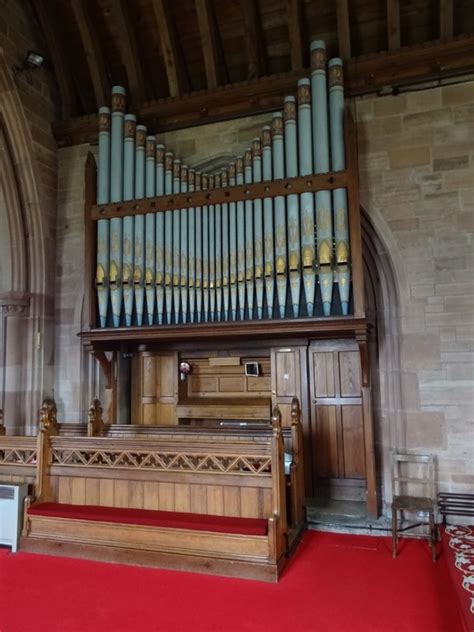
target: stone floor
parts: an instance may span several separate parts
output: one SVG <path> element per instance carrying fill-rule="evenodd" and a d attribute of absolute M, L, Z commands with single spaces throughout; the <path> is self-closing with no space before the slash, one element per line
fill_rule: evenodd
<path fill-rule="evenodd" d="M 390 519 L 384 516 L 374 519 L 367 516 L 365 502 L 358 501 L 318 499 L 307 499 L 305 505 L 307 514 L 308 528 L 317 530 L 343 532 L 352 532 L 379 535 L 391 532 L 391 523 Z"/>

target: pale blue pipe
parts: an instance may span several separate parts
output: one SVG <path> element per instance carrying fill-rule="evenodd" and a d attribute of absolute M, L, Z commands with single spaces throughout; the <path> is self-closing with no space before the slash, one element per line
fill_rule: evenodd
<path fill-rule="evenodd" d="M 175 325 L 180 322 L 180 237 L 180 210 L 175 209 L 173 212 L 173 254 L 173 294 L 174 316 Z M 178 158 L 173 161 L 173 193 L 175 194 L 180 193 L 181 187 L 180 177 L 181 169 L 181 162 Z"/>
<path fill-rule="evenodd" d="M 215 207 L 215 290 L 216 312 L 216 318 L 218 322 L 222 320 L 222 204 L 216 204 Z M 221 184 L 220 172 L 214 175 L 214 184 L 215 188 L 220 188 Z"/>
<path fill-rule="evenodd" d="M 210 321 L 214 321 L 216 317 L 216 264 L 215 243 L 216 239 L 215 230 L 215 208 L 214 204 L 210 204 L 209 207 L 209 317 Z M 209 175 L 208 181 L 210 190 L 214 190 L 214 181 L 215 183 L 214 175 Z"/>
<path fill-rule="evenodd" d="M 165 303 L 167 324 L 171 324 L 172 320 L 172 304 L 173 260 L 173 211 L 167 210 L 165 213 Z M 165 195 L 171 195 L 173 192 L 173 156 L 172 152 L 166 152 L 165 157 Z"/>
<path fill-rule="evenodd" d="M 202 207 L 197 207 L 195 210 L 196 226 L 196 277 L 195 281 L 196 289 L 196 317 L 198 322 L 201 322 L 202 318 L 203 298 L 203 256 L 202 251 L 203 229 L 203 211 Z M 200 192 L 201 188 L 202 177 L 201 172 L 196 172 L 195 177 L 195 190 Z"/>
<path fill-rule="evenodd" d="M 192 206 L 188 212 L 188 249 L 189 253 L 188 260 L 188 273 L 189 319 L 192 324 L 195 320 L 196 281 L 196 209 Z M 194 169 L 189 169 L 188 178 L 188 192 L 194 192 L 195 188 L 195 173 Z"/>
<path fill-rule="evenodd" d="M 145 240 L 145 217 L 137 214 L 134 218 L 134 278 L 135 300 L 137 326 L 142 326 L 143 322 L 145 290 L 144 287 L 145 265 L 145 254 L 144 250 Z M 136 136 L 135 175 L 135 199 L 141 199 L 145 197 L 145 149 L 147 129 L 142 125 L 136 125 Z"/>
<path fill-rule="evenodd" d="M 164 251 L 165 229 L 165 212 L 157 212 L 155 216 L 155 222 L 156 234 L 155 238 L 156 248 L 155 282 L 156 290 L 156 297 L 158 324 L 163 324 L 164 312 Z M 165 155 L 165 146 L 162 144 L 157 144 L 156 149 L 156 196 L 163 196 L 165 191 L 165 169 L 164 165 Z"/>
<path fill-rule="evenodd" d="M 245 232 L 245 206 L 243 201 L 238 201 L 236 205 L 237 237 L 237 287 L 239 303 L 240 320 L 245 320 Z M 244 183 L 243 162 L 243 157 L 238 155 L 236 162 L 236 185 L 241 185 Z"/>
<path fill-rule="evenodd" d="M 209 209 L 208 205 L 204 205 L 202 215 L 202 232 L 203 236 L 202 249 L 203 283 L 203 307 L 204 321 L 208 323 L 209 317 L 209 285 L 210 281 L 209 274 Z M 202 190 L 208 190 L 208 174 L 202 174 Z"/>
<path fill-rule="evenodd" d="M 254 239 L 255 257 L 255 287 L 257 310 L 257 319 L 263 319 L 264 289 L 264 269 L 263 246 L 263 206 L 262 199 L 258 198 L 253 201 L 254 211 L 254 225 L 255 235 Z M 257 183 L 262 181 L 262 167 L 261 144 L 259 137 L 253 139 L 252 144 L 253 176 L 253 181 Z"/>
<path fill-rule="evenodd" d="M 296 319 L 299 315 L 301 287 L 300 260 L 300 228 L 299 195 L 292 194 L 287 197 L 287 220 L 288 242 L 288 261 L 291 299 L 292 303 L 293 315 Z M 298 174 L 298 150 L 296 116 L 296 98 L 289 96 L 284 99 L 284 120 L 285 142 L 285 173 L 286 177 L 296 177 Z"/>
<path fill-rule="evenodd" d="M 133 282 L 134 254 L 134 218 L 131 216 L 126 216 L 123 220 L 123 242 L 122 246 L 123 252 L 122 282 L 125 317 L 125 322 L 126 326 L 130 327 L 132 322 L 134 291 Z M 136 124 L 136 116 L 132 114 L 127 114 L 124 118 L 124 163 L 123 186 L 123 198 L 125 201 L 134 199 L 135 193 L 135 146 Z"/>
<path fill-rule="evenodd" d="M 148 324 L 153 326 L 156 293 L 155 290 L 155 214 L 150 212 L 145 215 L 145 288 Z M 148 136 L 146 142 L 146 168 L 145 189 L 147 198 L 155 197 L 156 193 L 156 140 L 155 136 Z"/>
<path fill-rule="evenodd" d="M 223 316 L 226 321 L 229 319 L 230 293 L 229 278 L 229 203 L 223 203 L 221 207 L 222 209 L 222 275 L 223 297 Z M 228 177 L 227 170 L 223 169 L 221 172 L 221 185 L 224 189 L 228 187 Z"/>
<path fill-rule="evenodd" d="M 275 288 L 274 243 L 273 198 L 264 198 L 263 202 L 264 218 L 264 261 L 265 291 L 267 306 L 268 317 L 273 319 L 273 311 Z M 263 181 L 270 181 L 272 178 L 272 151 L 271 126 L 264 126 L 262 130 L 262 173 Z"/>
<path fill-rule="evenodd" d="M 231 320 L 234 321 L 237 319 L 238 298 L 237 289 L 237 209 L 235 201 L 234 202 L 229 203 L 229 260 L 230 286 Z M 236 182 L 235 164 L 231 164 L 228 169 L 228 176 L 229 186 L 235 186 Z"/>
<path fill-rule="evenodd" d="M 107 326 L 107 316 L 109 296 L 109 236 L 110 230 L 109 219 L 98 220 L 97 227 L 97 257 L 96 282 L 98 306 L 100 326 L 103 328 Z M 99 111 L 98 167 L 97 176 L 97 204 L 107 204 L 110 200 L 110 128 L 111 124 L 110 117 L 110 108 L 102 107 Z"/>
<path fill-rule="evenodd" d="M 246 278 L 246 288 L 248 315 L 249 320 L 253 320 L 254 302 L 254 278 L 255 274 L 254 253 L 254 231 L 253 202 L 250 200 L 245 200 L 245 236 Z M 244 180 L 245 184 L 250 184 L 253 182 L 252 161 L 252 154 L 251 149 L 247 149 L 244 154 Z"/>
<path fill-rule="evenodd" d="M 276 275 L 277 293 L 279 308 L 280 318 L 285 318 L 286 314 L 287 276 L 287 246 L 286 207 L 284 196 L 276 196 L 274 200 L 275 230 L 275 257 Z M 284 178 L 284 151 L 283 128 L 283 119 L 281 113 L 274 113 L 272 120 L 272 143 L 273 179 L 280 179 Z"/>
<path fill-rule="evenodd" d="M 123 160 L 125 93 L 125 88 L 115 85 L 112 89 L 111 142 L 111 202 L 121 202 L 123 195 Z M 119 218 L 112 218 L 110 225 L 110 266 L 109 270 L 111 303 L 112 309 L 113 325 L 117 328 L 120 324 L 123 292 L 122 287 L 122 269 L 123 255 L 122 251 L 123 231 L 123 220 Z"/>
<path fill-rule="evenodd" d="M 188 292 L 188 213 L 190 212 L 185 208 L 180 210 L 180 285 L 181 307 L 181 319 L 182 323 L 187 323 Z M 188 167 L 185 165 L 181 165 L 181 192 L 184 193 L 188 191 Z"/>

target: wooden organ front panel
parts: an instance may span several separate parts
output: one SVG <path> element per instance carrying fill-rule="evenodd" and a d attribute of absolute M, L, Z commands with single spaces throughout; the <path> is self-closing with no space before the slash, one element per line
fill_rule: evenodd
<path fill-rule="evenodd" d="M 356 344 L 352 341 L 322 342 L 311 343 L 309 364 L 310 372 L 311 427 L 313 466 L 313 481 L 315 488 L 332 484 L 336 480 L 346 482 L 348 487 L 352 486 L 357 487 L 365 481 L 366 473 L 360 357 Z"/>
<path fill-rule="evenodd" d="M 138 352 L 132 359 L 132 423 L 147 425 L 154 425 L 158 423 L 165 425 L 173 425 L 177 423 L 176 406 L 178 399 L 177 353 Z"/>

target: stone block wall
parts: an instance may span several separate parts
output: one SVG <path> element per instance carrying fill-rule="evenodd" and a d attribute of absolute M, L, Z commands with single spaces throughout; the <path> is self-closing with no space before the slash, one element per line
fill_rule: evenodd
<path fill-rule="evenodd" d="M 407 448 L 436 453 L 439 487 L 471 491 L 474 484 L 474 124 L 474 81 L 395 96 L 363 98 L 354 102 L 358 126 L 361 204 L 366 210 L 382 240 L 388 244 L 398 283 L 399 309 L 401 399 L 398 404 L 402 426 L 396 434 Z"/>

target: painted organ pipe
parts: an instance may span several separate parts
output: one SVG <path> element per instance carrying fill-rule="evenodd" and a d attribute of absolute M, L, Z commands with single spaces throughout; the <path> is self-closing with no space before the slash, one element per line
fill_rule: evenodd
<path fill-rule="evenodd" d="M 180 210 L 173 210 L 172 214 L 173 228 L 173 293 L 174 315 L 174 320 L 175 324 L 179 324 L 180 292 Z M 173 161 L 173 193 L 175 194 L 180 193 L 181 187 L 181 182 L 180 178 L 181 170 L 181 162 L 178 158 Z"/>
<path fill-rule="evenodd" d="M 144 249 L 145 237 L 145 218 L 142 214 L 134 217 L 134 272 L 133 279 L 134 285 L 135 303 L 137 326 L 143 325 L 144 303 L 145 290 L 144 285 L 145 255 Z M 142 125 L 136 125 L 135 161 L 135 199 L 141 199 L 145 197 L 145 149 L 147 129 Z"/>
<path fill-rule="evenodd" d="M 243 201 L 237 201 L 236 206 L 237 238 L 237 286 L 240 317 L 241 321 L 245 319 L 245 225 L 244 208 L 245 206 Z M 240 185 L 244 184 L 244 173 L 243 156 L 238 156 L 235 164 L 236 180 L 236 185 Z"/>
<path fill-rule="evenodd" d="M 216 268 L 215 245 L 216 238 L 215 229 L 215 204 L 210 204 L 208 208 L 209 224 L 208 222 L 209 240 L 208 244 L 209 266 L 209 320 L 214 322 L 216 314 Z M 208 177 L 208 188 L 212 191 L 215 186 L 215 177 L 211 173 Z"/>
<path fill-rule="evenodd" d="M 167 323 L 172 323 L 172 297 L 173 269 L 173 211 L 168 209 L 165 213 L 165 299 Z M 165 152 L 165 195 L 171 195 L 173 192 L 173 152 Z"/>
<path fill-rule="evenodd" d="M 248 311 L 247 315 L 249 320 L 253 319 L 254 299 L 254 231 L 253 202 L 250 200 L 245 200 L 245 256 L 246 278 L 246 285 L 247 303 Z M 253 182 L 253 162 L 251 149 L 247 149 L 244 154 L 244 183 L 249 184 Z"/>
<path fill-rule="evenodd" d="M 229 203 L 223 203 L 221 207 L 222 209 L 222 275 L 223 309 L 223 319 L 228 321 L 229 317 L 230 294 L 229 281 L 229 208 Z M 228 173 L 226 169 L 221 170 L 221 184 L 223 188 L 228 187 Z"/>
<path fill-rule="evenodd" d="M 112 90 L 111 139 L 110 202 L 121 202 L 123 195 L 123 155 L 124 133 L 125 89 L 116 85 Z M 110 289 L 113 324 L 117 328 L 120 324 L 122 301 L 122 272 L 123 254 L 122 250 L 123 230 L 123 218 L 112 218 L 110 224 L 110 262 L 109 269 Z"/>
<path fill-rule="evenodd" d="M 202 281 L 203 277 L 203 243 L 202 239 L 203 231 L 203 210 L 200 206 L 195 209 L 196 227 L 196 310 L 197 322 L 201 322 L 202 318 L 203 292 L 203 285 Z M 201 172 L 195 172 L 195 190 L 200 192 L 202 185 L 202 176 Z"/>
<path fill-rule="evenodd" d="M 237 290 L 237 207 L 236 202 L 229 202 L 229 256 L 230 278 L 230 291 L 231 313 L 231 320 L 235 321 L 237 318 L 238 295 Z M 229 186 L 234 186 L 236 183 L 236 167 L 233 162 L 228 169 L 228 176 Z"/>
<path fill-rule="evenodd" d="M 349 246 L 349 234 L 347 193 L 345 188 L 337 188 L 333 192 L 336 269 L 341 307 L 343 315 L 347 315 L 349 311 L 350 285 L 349 257 L 350 253 Z M 345 170 L 344 125 L 344 100 L 342 59 L 334 58 L 328 62 L 329 74 L 329 85 L 331 145 L 332 171 Z"/>
<path fill-rule="evenodd" d="M 274 273 L 275 268 L 274 261 L 274 230 L 273 207 L 273 198 L 264 198 L 263 202 L 264 214 L 264 259 L 265 289 L 268 317 L 273 319 L 274 293 L 274 284 L 275 286 Z M 271 180 L 273 171 L 272 166 L 272 147 L 271 126 L 265 126 L 262 131 L 262 176 L 264 181 Z"/>
<path fill-rule="evenodd" d="M 288 262 L 290 282 L 290 290 L 293 313 L 294 318 L 299 317 L 301 285 L 300 256 L 300 214 L 299 196 L 292 194 L 287 197 L 287 219 L 288 241 Z M 298 145 L 297 136 L 296 113 L 296 102 L 295 97 L 285 97 L 284 104 L 285 148 L 285 173 L 286 177 L 294 177 L 298 175 L 298 165 L 297 152 Z"/>
<path fill-rule="evenodd" d="M 109 220 L 102 219 L 97 222 L 97 251 L 96 284 L 98 303 L 99 321 L 102 328 L 107 327 L 107 317 L 109 297 L 109 242 L 110 232 Z M 110 109 L 107 107 L 102 107 L 99 111 L 98 169 L 97 192 L 97 200 L 98 204 L 107 204 L 110 200 L 110 130 L 111 126 L 110 115 Z"/>
<path fill-rule="evenodd" d="M 133 253 L 134 243 L 134 218 L 131 216 L 126 216 L 123 220 L 123 243 L 122 247 L 123 253 L 122 281 L 124 309 L 125 313 L 125 323 L 128 327 L 132 325 L 134 291 L 133 282 L 133 275 L 134 257 Z M 135 152 L 136 118 L 134 114 L 126 114 L 124 118 L 124 144 L 123 157 L 124 162 L 123 183 L 123 200 L 133 200 L 135 193 Z"/>
<path fill-rule="evenodd" d="M 202 235 L 203 239 L 202 252 L 203 282 L 203 307 L 204 321 L 208 323 L 209 317 L 209 239 L 209 206 L 204 204 L 202 212 Z M 202 178 L 201 182 L 203 191 L 208 189 L 209 178 L 207 174 L 202 174 Z"/>
<path fill-rule="evenodd" d="M 98 220 L 96 283 L 100 327 L 107 327 L 110 309 L 112 326 L 142 326 L 145 320 L 148 325 L 273 318 L 275 304 L 280 318 L 315 315 L 317 279 L 320 287 L 324 315 L 331 315 L 333 307 L 333 282 L 337 283 L 342 314 L 349 314 L 350 286 L 350 253 L 347 190 L 339 189 L 278 196 L 215 203 L 212 197 L 203 206 L 154 212 L 145 207 L 144 214 Z M 317 40 L 311 43 L 311 77 L 298 80 L 297 97 L 289 96 L 284 99 L 283 113 L 274 113 L 270 126 L 263 126 L 261 138 L 254 139 L 251 146 L 226 169 L 209 176 L 189 169 L 140 125 L 133 114 L 125 114 L 125 90 L 117 85 L 112 90 L 112 108 L 99 108 L 97 203 L 102 204 L 242 185 L 345 170 L 343 72 L 341 59 L 331 59 L 327 65 L 324 42 Z"/>
<path fill-rule="evenodd" d="M 215 285 L 216 317 L 217 321 L 222 321 L 222 238 L 222 204 L 216 204 L 214 208 L 215 218 L 215 270 Z M 221 174 L 217 172 L 214 176 L 214 182 L 215 188 L 221 188 Z"/>
<path fill-rule="evenodd" d="M 287 235 L 286 212 L 285 196 L 276 196 L 274 200 L 275 251 L 277 293 L 280 318 L 285 318 L 286 312 L 287 276 Z M 284 150 L 283 127 L 283 119 L 281 113 L 274 113 L 272 120 L 272 147 L 273 175 L 274 179 L 282 179 L 284 176 Z"/>
<path fill-rule="evenodd" d="M 155 298 L 155 214 L 149 211 L 145 218 L 145 289 L 147 308 L 148 325 L 153 325 Z M 148 136 L 146 140 L 146 197 L 149 198 L 156 196 L 156 138 L 153 136 Z"/>
<path fill-rule="evenodd" d="M 329 149 L 327 97 L 326 56 L 325 45 L 323 41 L 317 40 L 311 43 L 311 82 L 313 98 L 312 103 L 314 167 L 315 173 L 324 173 L 330 171 L 329 160 Z M 324 315 L 330 315 L 331 311 L 333 288 L 333 248 L 332 204 L 330 191 L 319 191 L 315 193 L 316 207 L 316 217 L 319 279 Z"/>
<path fill-rule="evenodd" d="M 181 320 L 182 323 L 186 323 L 187 318 L 188 296 L 187 290 L 188 280 L 188 209 L 180 209 L 180 274 Z M 188 167 L 185 165 L 181 165 L 181 192 L 184 193 L 188 191 Z"/>
<path fill-rule="evenodd" d="M 188 237 L 189 241 L 188 246 L 189 250 L 188 265 L 188 282 L 189 296 L 188 294 L 189 318 L 190 322 L 193 323 L 195 319 L 195 305 L 196 267 L 196 208 L 190 208 L 188 214 Z M 194 169 L 189 169 L 188 174 L 188 192 L 195 192 L 195 178 L 196 174 Z"/>
<path fill-rule="evenodd" d="M 156 290 L 156 297 L 158 324 L 162 324 L 164 315 L 164 263 L 165 231 L 165 213 L 161 212 L 157 212 L 155 218 L 155 224 L 156 232 L 155 236 L 156 252 L 155 280 Z M 165 191 L 165 146 L 159 143 L 156 147 L 156 196 L 164 195 Z"/>
<path fill-rule="evenodd" d="M 255 280 L 257 311 L 257 319 L 263 319 L 264 287 L 263 281 L 264 277 L 263 252 L 263 207 L 261 198 L 253 201 L 254 211 L 254 244 Z M 262 181 L 262 168 L 261 143 L 259 138 L 255 138 L 252 143 L 253 179 L 255 183 Z"/>

